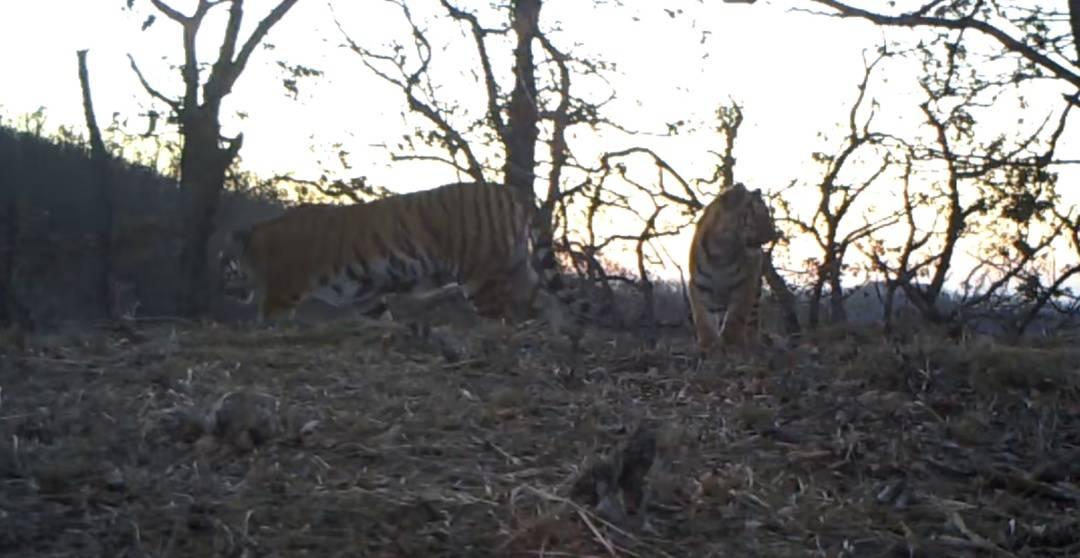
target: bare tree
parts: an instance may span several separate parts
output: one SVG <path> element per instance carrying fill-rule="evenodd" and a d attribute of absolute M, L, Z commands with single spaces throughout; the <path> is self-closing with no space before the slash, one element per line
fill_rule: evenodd
<path fill-rule="evenodd" d="M 912 182 L 913 156 L 909 147 L 907 155 L 904 159 L 904 170 L 901 178 L 902 196 L 901 217 L 905 233 L 900 247 L 889 246 L 878 236 L 871 236 L 859 248 L 871 261 L 872 268 L 884 278 L 885 286 L 882 314 L 885 332 L 892 330 L 896 294 L 902 284 L 907 284 L 912 280 L 911 263 L 914 253 L 924 247 L 931 240 L 932 232 L 921 232 L 915 220 L 916 208 L 927 204 L 927 195 L 912 193 Z"/>
<path fill-rule="evenodd" d="M 850 249 L 877 232 L 897 222 L 900 215 L 898 211 L 875 207 L 875 214 L 864 214 L 862 223 L 851 225 L 849 221 L 856 204 L 865 201 L 866 194 L 895 162 L 890 143 L 894 139 L 885 134 L 871 129 L 877 106 L 876 100 L 870 100 L 871 110 L 860 123 L 860 113 L 865 111 L 864 104 L 867 100 L 867 90 L 874 68 L 887 56 L 882 51 L 873 61 L 866 63 L 863 77 L 857 88 L 857 94 L 848 115 L 847 132 L 835 155 L 819 152 L 813 153 L 813 159 L 824 167 L 824 172 L 815 189 L 817 200 L 813 214 L 802 218 L 786 194 L 790 189 L 777 193 L 774 199 L 782 214 L 780 221 L 793 225 L 798 231 L 811 237 L 821 251 L 821 258 L 816 263 L 810 290 L 808 322 L 812 328 L 820 323 L 821 304 L 825 287 L 829 288 L 829 301 L 830 319 L 835 322 L 846 321 L 843 291 L 841 281 L 846 270 L 845 260 Z M 840 177 L 855 162 L 867 162 L 873 165 L 869 175 L 853 182 Z M 858 157 L 868 151 L 877 161 L 859 161 Z"/>
<path fill-rule="evenodd" d="M 1006 96 L 1023 108 L 1030 108 L 1024 97 L 1035 89 L 1024 84 L 1059 86 L 1068 104 L 1076 105 L 1080 95 L 1080 3 L 1071 0 L 1066 9 L 1016 0 L 978 0 L 973 2 L 908 0 L 888 4 L 865 1 L 812 0 L 824 9 L 815 13 L 834 17 L 863 19 L 887 28 L 919 29 L 924 32 L 909 36 L 919 44 L 899 54 L 922 63 L 921 85 L 927 97 L 920 107 L 929 136 L 912 140 L 913 147 L 907 152 L 903 197 L 906 240 L 897 247 L 878 237 L 864 243 L 877 271 L 887 278 L 886 321 L 895 289 L 901 289 L 925 317 L 936 322 L 960 320 L 981 305 L 994 305 L 1015 295 L 1017 285 L 1035 285 L 1036 269 L 1070 276 L 1071 263 L 1059 270 L 1047 270 L 1043 261 L 1067 227 L 1046 224 L 1049 211 L 1066 214 L 1056 193 L 1054 166 L 1078 162 L 1056 158 L 1053 151 L 1065 125 L 1064 110 L 1056 128 L 1050 125 L 1052 113 L 1035 129 L 1008 136 L 979 125 Z M 978 263 L 962 282 L 966 290 L 959 303 L 947 309 L 942 306 L 947 282 L 956 275 L 956 256 L 970 248 Z M 919 172 L 935 166 L 944 176 L 929 187 L 912 185 L 913 165 Z M 915 218 L 916 213 L 928 210 L 942 218 L 929 222 Z"/>
<path fill-rule="evenodd" d="M 1074 263 L 1061 269 L 1052 269 L 1050 273 L 1031 272 L 1020 278 L 1023 286 L 1022 292 L 1027 303 L 1017 314 L 1013 327 L 1015 335 L 1023 335 L 1045 309 L 1049 308 L 1070 317 L 1074 317 L 1078 314 L 1076 305 L 1077 295 L 1066 285 L 1069 281 L 1080 274 L 1080 263 Z M 1078 262 L 1080 262 L 1080 218 L 1072 213 L 1063 214 L 1055 209 L 1054 214 L 1060 228 L 1065 229 L 1069 245 Z M 1073 303 L 1062 305 L 1061 301 L 1068 301 Z"/>
<path fill-rule="evenodd" d="M 113 205 L 110 187 L 110 157 L 103 140 L 94 112 L 85 50 L 77 51 L 78 66 L 85 120 L 89 134 L 91 163 L 94 170 L 93 183 L 97 205 L 95 209 L 96 225 L 95 237 L 98 252 L 99 266 L 96 290 L 101 306 L 100 310 L 105 317 L 113 319 L 112 288 L 112 249 Z"/>
<path fill-rule="evenodd" d="M 1056 175 L 1047 169 L 1059 162 L 1055 157 L 1057 143 L 1064 130 L 1071 103 L 1066 103 L 1055 128 L 1050 126 L 1051 114 L 1034 131 L 1018 137 L 1000 136 L 979 140 L 976 111 L 982 106 L 991 106 L 1001 88 L 992 81 L 975 79 L 965 82 L 960 79 L 962 55 L 949 55 L 939 73 L 932 72 L 929 56 L 925 59 L 922 86 L 928 98 L 920 107 L 933 133 L 934 141 L 917 156 L 924 160 L 938 160 L 945 166 L 946 176 L 938 195 L 945 218 L 943 240 L 935 254 L 911 262 L 905 276 L 912 279 L 921 273 L 929 280 L 919 287 L 909 280 L 900 285 L 924 316 L 933 321 L 957 320 L 960 312 L 984 302 L 1009 285 L 1026 266 L 1052 246 L 1053 238 L 1032 239 L 1030 220 L 1040 216 L 1060 202 L 1055 190 Z M 979 295 L 966 296 L 962 306 L 944 314 L 937 305 L 962 239 L 979 237 L 994 244 L 993 250 L 1002 254 L 992 279 L 985 282 Z M 960 53 L 958 38 L 947 44 L 950 53 Z M 1017 224 L 1010 229 L 1001 228 L 1001 222 Z"/>
<path fill-rule="evenodd" d="M 638 324 L 647 327 L 672 324 L 656 324 L 654 285 L 649 273 L 650 266 L 671 260 L 654 241 L 679 234 L 684 229 L 693 224 L 693 212 L 703 207 L 696 192 L 682 176 L 656 153 L 648 148 L 636 147 L 614 152 L 605 153 L 601 158 L 600 167 L 593 172 L 598 177 L 585 187 L 590 200 L 585 226 L 588 233 L 585 242 L 577 247 L 579 252 L 589 255 L 589 264 L 608 247 L 621 242 L 631 243 L 636 262 L 636 280 L 626 279 L 627 283 L 635 285 L 643 299 L 642 311 L 637 318 Z M 609 234 L 601 235 L 597 233 L 596 220 L 600 215 L 616 211 L 630 215 L 642 225 L 636 233 L 628 226 L 621 226 Z M 645 184 L 631 176 L 626 165 L 618 160 L 637 156 L 646 156 L 655 165 L 656 179 L 654 184 Z M 666 209 L 682 209 L 682 218 L 666 226 L 659 226 L 658 219 Z M 599 265 L 589 265 L 585 275 L 607 283 L 613 278 Z M 648 213 L 641 211 L 631 199 L 636 191 L 653 206 Z M 608 180 L 616 176 L 631 187 L 630 193 L 611 187 Z M 675 183 L 680 193 L 674 193 L 668 190 L 666 177 Z"/>
<path fill-rule="evenodd" d="M 233 138 L 222 137 L 220 117 L 222 103 L 245 68 L 256 48 L 272 28 L 296 4 L 297 0 L 282 0 L 257 24 L 249 37 L 240 44 L 239 34 L 244 15 L 244 0 L 198 0 L 193 13 L 186 15 L 161 0 L 149 0 L 156 10 L 182 27 L 184 61 L 180 68 L 184 90 L 179 98 L 170 97 L 153 87 L 144 77 L 133 57 L 129 56 L 131 66 L 146 91 L 153 97 L 169 106 L 179 126 L 183 141 L 180 166 L 180 181 L 184 199 L 181 214 L 183 236 L 180 256 L 181 284 L 177 307 L 181 314 L 192 316 L 204 314 L 209 307 L 211 285 L 207 254 L 215 216 L 224 186 L 226 171 L 233 163 L 243 143 L 243 134 Z M 196 53 L 196 38 L 209 11 L 221 4 L 229 4 L 229 13 L 218 55 L 204 81 Z"/>
<path fill-rule="evenodd" d="M 981 308 L 1003 319 L 1008 332 L 1018 336 L 1023 334 L 1047 305 L 1057 298 L 1069 295 L 1065 283 L 1080 270 L 1079 258 L 1060 267 L 1055 266 L 1058 252 L 1080 256 L 1076 251 L 1076 221 L 1071 217 L 1077 208 L 1071 207 L 1063 214 L 1062 202 L 1056 191 L 1056 176 L 1045 168 L 1045 163 L 1052 160 L 1073 104 L 1066 104 L 1060 115 L 1056 126 L 1045 143 L 1045 151 L 1026 161 L 1022 159 L 1000 167 L 999 176 L 987 178 L 986 196 L 999 214 L 985 225 L 986 232 L 979 248 L 979 263 L 970 273 L 964 285 L 975 284 L 977 288 L 967 288 L 959 303 L 959 311 L 978 314 Z"/>
<path fill-rule="evenodd" d="M 428 121 L 404 141 L 393 156 L 394 160 L 422 160 L 443 162 L 473 181 L 502 183 L 518 192 L 524 202 L 537 205 L 535 189 L 538 180 L 546 180 L 546 196 L 539 204 L 537 221 L 547 238 L 553 238 L 555 207 L 582 188 L 567 185 L 566 169 L 574 163 L 565 139 L 568 128 L 577 125 L 598 125 L 605 122 L 598 114 L 603 101 L 589 101 L 576 96 L 570 91 L 574 78 L 599 72 L 604 63 L 580 60 L 560 50 L 540 26 L 541 0 L 515 0 L 494 4 L 487 10 L 471 11 L 448 0 L 439 0 L 444 14 L 461 25 L 475 47 L 476 67 L 468 70 L 480 80 L 479 104 L 446 97 L 432 77 L 433 49 L 426 32 L 405 0 L 387 0 L 398 6 L 411 31 L 411 41 L 378 51 L 352 40 L 340 20 L 336 22 L 347 44 L 373 73 L 402 90 L 409 109 Z M 513 34 L 511 51 L 513 84 L 508 91 L 500 85 L 493 60 L 498 59 L 497 46 Z M 496 161 L 485 160 L 481 153 L 489 146 L 497 146 Z M 485 24 L 483 19 L 493 16 L 507 23 L 500 25 Z M 542 160 L 541 149 L 546 146 L 548 160 Z M 540 170 L 546 164 L 546 177 Z"/>

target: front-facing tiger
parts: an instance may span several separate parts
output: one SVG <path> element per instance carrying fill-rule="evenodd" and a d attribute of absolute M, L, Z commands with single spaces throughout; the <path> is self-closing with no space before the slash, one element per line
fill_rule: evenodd
<path fill-rule="evenodd" d="M 769 209 L 758 190 L 749 190 L 740 182 L 719 194 L 705 209 L 697 224 L 689 255 L 690 275 L 689 297 L 698 345 L 702 352 L 708 353 L 720 340 L 723 344 L 746 346 L 750 339 L 750 323 L 760 299 L 764 253 L 763 246 L 777 238 L 778 234 Z"/>
<path fill-rule="evenodd" d="M 353 305 L 368 313 L 384 308 L 384 297 L 391 294 L 426 292 L 457 282 L 480 315 L 518 321 L 532 316 L 538 308 L 554 327 L 571 336 L 579 334 L 566 300 L 562 299 L 549 245 L 531 247 L 533 210 L 519 201 L 508 187 L 481 183 L 456 183 L 418 192 L 403 194 L 357 205 L 316 205 L 294 208 L 278 217 L 228 234 L 220 258 L 225 294 L 258 302 L 258 321 L 270 319 L 312 297 L 336 306 Z M 535 271 L 542 266 L 544 281 Z"/>

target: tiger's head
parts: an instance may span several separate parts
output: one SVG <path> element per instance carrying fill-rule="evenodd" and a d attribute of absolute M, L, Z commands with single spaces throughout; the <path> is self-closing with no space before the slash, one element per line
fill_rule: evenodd
<path fill-rule="evenodd" d="M 222 291 L 228 297 L 249 303 L 254 299 L 256 281 L 253 268 L 250 261 L 249 252 L 251 241 L 251 232 L 248 228 L 228 232 L 218 255 L 219 269 Z"/>
<path fill-rule="evenodd" d="M 737 183 L 722 194 L 724 207 L 729 213 L 736 215 L 738 223 L 737 233 L 747 247 L 752 247 L 756 248 L 777 240 L 780 234 L 772 217 L 771 212 L 759 189 L 749 190 L 743 183 Z"/>

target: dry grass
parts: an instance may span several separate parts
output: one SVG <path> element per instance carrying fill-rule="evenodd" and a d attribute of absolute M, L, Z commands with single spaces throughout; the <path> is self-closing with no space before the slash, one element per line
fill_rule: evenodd
<path fill-rule="evenodd" d="M 698 368 L 688 355 L 690 339 L 675 335 L 650 345 L 630 337 L 596 333 L 575 356 L 538 325 L 515 330 L 489 324 L 420 341 L 394 325 L 343 322 L 270 331 L 211 327 L 43 338 L 1 346 L 0 369 L 0 553 L 24 556 L 1069 556 L 1080 555 L 1080 395 L 1079 348 L 958 347 L 921 340 L 897 348 L 850 337 L 787 358 L 739 360 Z M 648 476 L 644 516 L 614 524 L 569 498 L 574 481 L 587 465 L 621 443 L 642 421 L 656 432 L 657 458 Z"/>

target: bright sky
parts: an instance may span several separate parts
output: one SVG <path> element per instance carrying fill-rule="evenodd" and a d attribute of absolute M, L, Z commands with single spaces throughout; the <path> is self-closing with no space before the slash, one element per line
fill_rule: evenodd
<path fill-rule="evenodd" d="M 745 120 L 736 146 L 737 179 L 770 191 L 797 179 L 811 181 L 821 173 L 809 160 L 814 150 L 833 151 L 863 71 L 863 49 L 877 47 L 885 35 L 872 25 L 785 11 L 774 2 L 731 4 L 718 1 L 626 2 L 630 7 L 580 0 L 546 0 L 542 18 L 546 28 L 557 22 L 561 31 L 551 36 L 563 49 L 583 58 L 595 54 L 618 65 L 610 80 L 617 94 L 605 113 L 611 119 L 639 131 L 662 132 L 669 121 L 704 122 L 703 132 L 670 138 L 634 138 L 619 134 L 594 135 L 580 130 L 570 145 L 581 162 L 592 165 L 598 152 L 647 143 L 689 178 L 710 176 L 715 158 L 707 152 L 723 148 L 711 130 L 715 108 L 733 98 L 743 106 Z M 419 120 L 403 115 L 403 95 L 364 67 L 357 56 L 345 49 L 325 1 L 302 0 L 269 34 L 274 50 L 259 48 L 227 102 L 227 109 L 244 111 L 246 118 L 226 117 L 227 133 L 245 132 L 242 156 L 246 167 L 262 175 L 286 173 L 313 179 L 320 173 L 319 161 L 333 163 L 336 142 L 351 152 L 351 173 L 398 191 L 425 189 L 457 179 L 448 167 L 427 163 L 391 162 L 389 149 Z M 103 127 L 116 112 L 136 131 L 146 126 L 137 114 L 152 105 L 127 64 L 130 52 L 155 88 L 173 95 L 180 91 L 178 73 L 169 67 L 180 55 L 180 27 L 161 16 L 147 32 L 138 29 L 149 10 L 149 0 L 136 0 L 136 13 L 121 10 L 126 1 L 38 0 L 11 3 L 0 22 L 0 50 L 11 54 L 0 58 L 0 72 L 9 84 L 0 90 L 0 114 L 11 117 L 45 107 L 49 123 L 83 129 L 75 50 L 87 47 L 98 118 Z M 477 109 L 485 100 L 474 80 L 456 75 L 475 60 L 472 42 L 454 21 L 426 18 L 441 11 L 438 1 L 412 2 L 415 17 L 428 27 L 436 44 L 433 65 L 447 81 L 447 94 Z M 389 40 L 407 38 L 408 29 L 396 7 L 380 0 L 334 2 L 335 12 L 354 40 L 378 52 Z M 889 66 L 872 93 L 884 105 L 904 108 L 881 116 L 883 126 L 918 120 L 914 75 L 899 65 Z M 276 60 L 318 68 L 327 76 L 302 82 L 298 101 L 286 97 Z M 212 61 L 226 11 L 217 7 L 217 16 L 202 30 L 201 61 Z M 244 36 L 277 0 L 247 0 Z M 681 265 L 687 238 L 667 243 Z M 171 0 L 173 6 L 189 14 L 195 0 Z M 664 8 L 686 10 L 680 17 L 670 18 Z M 1032 120 L 1044 118 L 1047 110 L 1033 112 Z M 832 143 L 822 143 L 821 132 L 831 134 Z M 1070 137 L 1064 145 L 1080 145 L 1080 138 Z"/>

